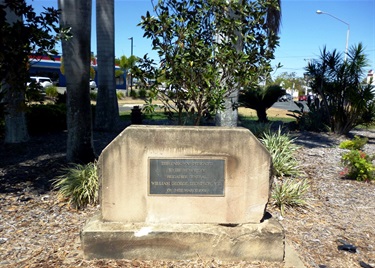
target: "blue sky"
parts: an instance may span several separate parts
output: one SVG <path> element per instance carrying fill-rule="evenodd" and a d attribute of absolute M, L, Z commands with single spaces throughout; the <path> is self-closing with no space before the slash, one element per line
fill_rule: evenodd
<path fill-rule="evenodd" d="M 280 35 L 280 44 L 275 53 L 274 67 L 279 62 L 284 66 L 272 74 L 276 75 L 282 72 L 296 72 L 298 76 L 302 76 L 309 59 L 318 58 L 321 49 L 326 46 L 330 52 L 334 49 L 345 52 L 346 38 L 348 26 L 344 23 L 326 14 L 315 14 L 318 9 L 330 14 L 344 21 L 350 25 L 349 47 L 362 42 L 366 49 L 370 65 L 367 69 L 375 69 L 375 0 L 327 0 L 323 1 L 311 0 L 281 0 L 282 6 L 282 23 Z M 131 42 L 128 38 L 133 37 L 133 54 L 140 57 L 147 53 L 153 58 L 157 59 L 157 53 L 151 50 L 151 41 L 143 37 L 143 30 L 136 25 L 141 21 L 141 16 L 152 10 L 151 0 L 115 0 L 115 53 L 117 58 L 123 55 L 130 56 L 131 52 Z M 52 6 L 57 7 L 57 0 L 26 0 L 32 4 L 38 13 L 42 10 L 41 6 Z M 93 0 L 92 50 L 96 55 L 95 10 L 96 0 Z"/>

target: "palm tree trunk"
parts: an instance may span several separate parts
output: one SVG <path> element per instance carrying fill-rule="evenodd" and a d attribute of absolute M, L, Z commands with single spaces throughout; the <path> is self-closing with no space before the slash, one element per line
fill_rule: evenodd
<path fill-rule="evenodd" d="M 265 107 L 258 107 L 256 110 L 257 115 L 258 119 L 258 122 L 265 123 L 269 122 L 267 116 L 267 115 Z"/>
<path fill-rule="evenodd" d="M 116 90 L 115 71 L 114 67 L 115 65 L 114 27 L 114 0 L 97 0 L 96 5 L 96 20 L 97 42 L 98 76 L 98 91 L 95 122 L 95 129 L 106 131 L 115 130 L 119 118 L 119 114 Z"/>
<path fill-rule="evenodd" d="M 7 82 L 7 77 L 1 77 L 2 81 L 0 81 L 0 92 L 5 92 L 4 100 L 5 104 L 5 134 L 4 143 L 21 143 L 27 141 L 29 138 L 25 113 L 25 86 L 21 85 L 17 88 L 12 88 Z M 8 23 L 12 24 L 18 21 L 22 21 L 22 17 L 18 16 L 13 12 L 9 8 L 6 11 L 6 18 Z M 15 62 L 15 65 L 19 65 L 18 66 L 18 71 L 25 70 L 24 66 L 19 66 L 20 64 L 24 65 L 24 62 Z M 4 0 L 0 0 L 0 4 L 4 4 Z M 15 71 L 17 68 L 13 68 Z"/>
<path fill-rule="evenodd" d="M 67 149 L 67 161 L 77 163 L 87 163 L 93 161 L 95 157 L 93 146 L 93 139 L 91 109 L 89 84 L 91 55 L 90 43 L 91 33 L 91 16 L 92 0 L 58 0 L 59 8 L 62 10 L 59 24 L 63 27 L 71 27 L 72 38 L 66 41 L 62 41 L 62 45 L 64 60 L 65 73 L 67 84 L 67 126 L 68 130 Z"/>

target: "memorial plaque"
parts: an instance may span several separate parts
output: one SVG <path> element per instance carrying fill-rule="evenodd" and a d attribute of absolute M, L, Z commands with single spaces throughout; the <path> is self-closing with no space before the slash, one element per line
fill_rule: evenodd
<path fill-rule="evenodd" d="M 164 195 L 197 196 L 224 196 L 225 168 L 225 160 L 223 159 L 190 158 L 178 159 L 149 159 L 149 195 Z"/>

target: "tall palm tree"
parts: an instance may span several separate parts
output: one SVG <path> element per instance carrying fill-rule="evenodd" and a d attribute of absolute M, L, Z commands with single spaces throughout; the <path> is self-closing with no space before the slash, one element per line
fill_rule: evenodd
<path fill-rule="evenodd" d="M 92 0 L 58 0 L 59 9 L 61 9 L 60 22 L 61 27 L 71 27 L 72 38 L 66 41 L 62 40 L 62 47 L 64 59 L 65 74 L 67 83 L 67 127 L 68 131 L 67 148 L 67 159 L 69 162 L 82 163 L 87 163 L 93 161 L 95 157 L 93 146 L 92 119 L 91 114 L 90 91 L 89 85 L 90 73 L 91 51 L 90 47 L 91 39 L 91 16 Z"/>
<path fill-rule="evenodd" d="M 119 118 L 119 114 L 116 90 L 115 73 L 115 61 L 114 28 L 114 0 L 97 0 L 96 5 L 96 21 L 97 43 L 98 76 L 98 91 L 95 122 L 95 129 L 107 131 L 115 130 Z"/>
<path fill-rule="evenodd" d="M 22 52 L 15 55 L 16 56 L 11 57 L 12 63 L 8 65 L 7 72 L 0 77 L 0 94 L 4 93 L 4 103 L 6 103 L 5 109 L 5 143 L 18 143 L 27 141 L 29 138 L 27 127 L 24 105 L 25 97 L 25 87 L 23 83 L 18 83 L 19 80 L 26 80 L 24 79 L 19 79 L 21 75 L 28 72 L 25 68 L 26 59 L 22 57 Z M 23 51 L 22 46 L 25 46 L 16 36 L 7 34 L 9 35 L 3 36 L 2 42 L 8 43 L 15 52 Z M 9 24 L 9 27 L 13 27 L 17 21 L 22 21 L 22 17 L 17 15 L 14 11 L 9 8 L 5 9 L 6 14 L 5 23 Z M 0 5 L 5 5 L 5 0 L 0 0 Z M 15 39 L 17 44 L 13 43 L 11 46 L 9 43 L 14 42 Z M 10 37 L 12 40 L 6 39 Z"/>
<path fill-rule="evenodd" d="M 269 43 L 273 42 L 275 40 L 271 40 L 272 37 L 270 36 L 271 32 L 278 34 L 280 30 L 282 13 L 281 12 L 281 0 L 277 0 L 277 2 L 275 6 L 270 6 L 268 9 L 266 17 L 266 21 L 269 31 Z"/>
<path fill-rule="evenodd" d="M 132 78 L 130 74 L 132 68 L 138 60 L 138 59 L 136 56 L 132 55 L 129 57 L 127 57 L 123 55 L 123 56 L 120 57 L 119 65 L 122 71 L 123 70 L 126 74 L 126 82 L 127 90 L 129 90 L 129 86 L 131 86 L 130 79 Z M 130 91 L 132 91 L 132 88 L 130 88 Z"/>

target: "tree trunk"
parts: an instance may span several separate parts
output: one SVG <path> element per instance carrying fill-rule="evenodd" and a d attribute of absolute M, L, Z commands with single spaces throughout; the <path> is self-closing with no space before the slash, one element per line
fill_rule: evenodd
<path fill-rule="evenodd" d="M 237 126 L 238 116 L 238 111 L 237 107 L 238 99 L 238 90 L 233 91 L 228 97 L 225 97 L 224 101 L 224 107 L 225 107 L 223 111 L 218 111 L 216 115 L 215 122 L 216 125 L 219 126 L 235 127 Z"/>
<path fill-rule="evenodd" d="M 17 88 L 12 88 L 7 82 L 7 77 L 1 77 L 0 86 L 0 92 L 5 92 L 4 100 L 5 104 L 5 134 L 4 143 L 19 143 L 26 142 L 29 138 L 25 113 L 25 85 L 21 85 Z M 6 11 L 6 19 L 9 24 L 14 23 L 22 20 L 22 17 L 18 16 L 8 8 Z M 24 66 L 19 66 L 20 64 L 24 64 L 24 62 L 14 63 L 18 66 L 18 71 L 25 70 Z M 4 4 L 4 0 L 0 0 L 0 4 Z M 13 73 L 7 76 L 13 76 Z M 12 68 L 13 71 L 17 68 Z"/>
<path fill-rule="evenodd" d="M 6 84 L 2 87 L 6 87 L 5 102 L 5 136 L 4 143 L 19 143 L 26 142 L 29 138 L 27 127 L 26 117 L 25 112 L 25 91 L 18 91 L 10 88 Z"/>
<path fill-rule="evenodd" d="M 98 91 L 95 122 L 95 129 L 106 131 L 111 131 L 115 130 L 119 119 L 119 111 L 116 91 L 115 72 L 114 68 L 115 64 L 114 27 L 114 0 L 97 0 L 96 5 L 96 16 L 97 46 L 98 76 Z"/>
<path fill-rule="evenodd" d="M 91 109 L 90 98 L 90 90 L 89 86 L 91 54 L 90 46 L 91 30 L 91 12 L 92 4 L 91 0 L 58 0 L 59 7 L 62 11 L 60 21 L 61 27 L 71 27 L 72 38 L 67 41 L 63 41 L 62 45 L 64 60 L 65 73 L 67 84 L 67 126 L 68 130 L 67 149 L 67 161 L 77 163 L 87 163 L 93 161 L 95 157 L 93 146 L 93 139 Z"/>
<path fill-rule="evenodd" d="M 237 127 L 238 115 L 238 109 L 237 109 L 239 90 L 238 85 L 235 85 L 236 88 L 230 89 L 233 92 L 228 92 L 228 96 L 224 98 L 224 105 L 225 109 L 223 111 L 219 111 L 216 115 L 216 125 L 218 126 L 222 126 Z M 243 47 L 243 39 L 240 32 L 236 32 L 236 34 L 238 38 L 235 44 L 234 43 L 234 48 L 237 52 L 242 51 Z M 232 9 L 230 9 L 229 14 L 230 17 L 235 17 L 234 13 Z M 243 2 L 243 0 L 238 0 L 239 4 Z M 230 80 L 232 79 L 231 77 Z"/>
<path fill-rule="evenodd" d="M 265 123 L 269 122 L 267 116 L 266 109 L 264 107 L 260 107 L 256 109 L 257 116 L 258 118 L 258 122 Z"/>

